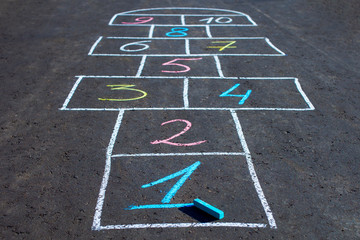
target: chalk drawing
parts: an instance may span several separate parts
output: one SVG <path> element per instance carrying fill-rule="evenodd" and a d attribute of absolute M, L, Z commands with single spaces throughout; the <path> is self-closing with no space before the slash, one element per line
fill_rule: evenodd
<path fill-rule="evenodd" d="M 172 179 L 180 176 L 183 175 L 169 191 L 161 201 L 163 203 L 169 203 L 171 200 L 182 186 L 185 182 L 198 167 L 201 163 L 200 161 L 195 162 L 195 163 L 184 169 L 172 174 L 160 179 L 147 184 L 145 184 L 140 187 L 145 188 L 152 187 L 152 186 L 168 181 Z"/>
<path fill-rule="evenodd" d="M 146 97 L 147 95 L 148 94 L 144 91 L 139 89 L 131 88 L 135 86 L 135 85 L 118 84 L 116 85 L 108 85 L 106 86 L 111 88 L 111 90 L 121 90 L 134 91 L 142 93 L 142 95 L 137 97 L 125 99 L 121 99 L 115 98 L 117 99 L 107 98 L 98 98 L 98 100 L 105 101 L 129 101 L 138 100 Z"/>
<path fill-rule="evenodd" d="M 183 68 L 184 68 L 184 70 L 176 71 L 161 70 L 163 71 L 161 72 L 172 73 L 182 73 L 190 71 L 192 69 L 188 66 L 183 64 L 175 63 L 177 61 L 193 61 L 200 60 L 203 58 L 176 58 L 168 62 L 161 64 L 164 66 L 170 66 L 174 65 L 175 66 L 179 66 Z"/>
<path fill-rule="evenodd" d="M 231 94 L 229 94 L 241 85 L 239 84 L 235 84 L 235 85 L 226 91 L 221 94 L 220 97 L 239 97 L 242 99 L 239 101 L 239 105 L 245 104 L 244 103 L 248 98 L 250 95 L 252 91 L 253 90 L 247 90 L 247 91 L 245 95 L 241 95 Z"/>
<path fill-rule="evenodd" d="M 175 119 L 173 120 L 172 120 L 165 122 L 162 123 L 161 126 L 171 123 L 176 122 L 182 122 L 186 123 L 186 126 L 181 132 L 174 135 L 166 139 L 162 140 L 156 140 L 149 143 L 154 144 L 166 144 L 176 146 L 186 147 L 191 146 L 199 145 L 206 142 L 206 140 L 198 141 L 199 142 L 185 143 L 177 143 L 171 142 L 169 141 L 180 136 L 187 132 L 192 127 L 192 123 L 190 121 L 183 119 Z"/>
<path fill-rule="evenodd" d="M 190 29 L 186 28 L 173 28 L 172 27 L 171 32 L 166 33 L 166 36 L 171 37 L 183 37 L 187 36 L 187 33 L 186 32 Z"/>
<path fill-rule="evenodd" d="M 140 18 L 136 18 L 135 21 L 136 22 L 122 22 L 122 24 L 143 24 L 151 21 L 155 18 L 151 17 L 138 17 Z"/>
<path fill-rule="evenodd" d="M 143 43 L 149 43 L 152 41 L 137 41 L 139 42 L 134 42 L 126 44 L 120 47 L 121 52 L 122 51 L 133 52 L 141 51 L 145 50 L 149 48 L 149 45 Z M 142 48 L 134 49 L 127 49 L 128 46 L 142 46 Z"/>
<path fill-rule="evenodd" d="M 78 76 L 60 110 L 79 111 L 115 111 L 119 112 L 106 152 L 105 168 L 96 205 L 92 228 L 94 230 L 127 229 L 160 228 L 213 227 L 278 228 L 257 176 L 250 152 L 236 111 L 244 110 L 255 111 L 307 111 L 316 109 L 303 90 L 298 79 L 291 77 L 249 77 L 225 76 L 219 57 L 237 56 L 242 57 L 264 57 L 287 56 L 266 37 L 214 37 L 217 27 L 253 27 L 258 26 L 249 15 L 238 11 L 209 8 L 176 8 L 170 7 L 168 8 L 152 8 L 129 11 L 115 14 L 109 22 L 109 26 L 120 27 L 149 27 L 148 37 L 121 37 L 115 36 L 107 37 L 99 36 L 88 52 L 88 56 L 121 57 L 136 57 L 141 59 L 135 76 L 92 76 L 82 75 Z M 145 224 L 135 223 L 108 225 L 101 225 L 102 212 L 104 207 L 105 195 L 109 180 L 112 161 L 118 160 L 122 158 L 170 157 L 173 156 L 224 156 L 245 157 L 251 179 L 267 219 L 267 223 L 252 222 L 248 223 L 240 222 L 183 223 L 157 223 Z M 165 110 L 180 111 L 226 111 L 230 114 L 243 151 L 236 152 L 192 152 L 154 153 L 114 154 L 113 149 L 119 132 L 123 117 L 127 111 L 161 111 Z M 136 107 L 114 108 L 68 107 L 80 84 L 86 79 L 100 79 L 137 79 L 150 81 L 154 79 L 183 79 L 182 95 L 183 107 L 160 107 L 142 108 Z M 245 80 L 292 81 L 307 107 L 219 107 L 190 107 L 196 103 L 189 103 L 189 81 L 201 79 L 230 80 Z M 173 60 L 163 63 L 162 66 L 176 67 L 180 70 L 161 70 L 161 72 L 175 74 L 189 72 L 192 67 L 178 62 L 181 61 L 197 61 L 205 57 L 213 57 L 217 72 L 217 76 L 143 76 L 143 70 L 148 57 L 170 57 L 174 57 Z M 142 189 L 166 182 L 177 177 L 181 177 L 160 202 L 162 204 L 153 204 L 130 206 L 126 210 L 167 209 L 195 206 L 193 203 L 182 203 L 170 204 L 171 200 L 189 177 L 200 165 L 199 160 L 188 167 L 155 181 L 142 185 Z M 180 40 L 183 44 L 184 53 L 176 54 L 168 53 L 162 54 L 158 53 L 144 54 L 146 50 L 151 50 L 149 44 L 161 40 L 171 41 Z M 182 122 L 187 125 L 182 131 L 166 139 L 152 141 L 151 144 L 165 144 L 180 147 L 188 147 L 203 144 L 208 140 L 186 143 L 179 143 L 170 141 L 189 131 L 193 123 L 184 119 L 176 119 L 161 123 L 161 126 L 176 122 Z M 113 91 L 131 91 L 138 95 L 132 98 L 97 98 L 101 101 L 132 101 L 142 99 L 147 96 L 147 92 L 136 88 L 134 84 L 110 84 L 106 86 Z M 237 83 L 218 96 L 220 97 L 236 97 L 241 98 L 238 105 L 243 105 L 253 91 L 248 89 L 244 95 L 232 93 L 241 86 Z M 249 41 L 245 44 L 262 44 L 272 51 L 239 52 L 241 41 Z M 104 47 L 108 40 L 129 41 L 125 44 L 118 45 L 114 52 L 103 52 Z M 164 37 L 154 37 L 155 27 L 171 27 L 171 31 L 166 33 Z M 188 37 L 189 26 L 194 28 L 193 32 L 205 30 L 206 37 Z M 204 49 L 217 49 L 219 51 L 197 52 L 200 46 Z M 155 23 L 160 19 L 170 19 L 171 16 L 171 22 Z M 209 46 L 209 39 L 213 45 Z M 192 48 L 193 44 L 198 48 Z M 257 45 L 252 45 L 257 49 Z"/>
<path fill-rule="evenodd" d="M 232 22 L 232 18 L 226 17 L 218 17 L 220 18 L 216 18 L 215 21 L 217 23 L 230 23 Z M 214 17 L 209 17 L 211 18 L 207 18 L 199 20 L 200 21 L 206 21 L 207 24 L 209 24 L 213 21 Z"/>
<path fill-rule="evenodd" d="M 214 41 L 211 43 L 228 43 L 227 45 L 223 46 L 209 46 L 206 48 L 219 48 L 219 51 L 222 51 L 227 48 L 238 48 L 235 46 L 231 46 L 237 42 L 235 41 Z"/>

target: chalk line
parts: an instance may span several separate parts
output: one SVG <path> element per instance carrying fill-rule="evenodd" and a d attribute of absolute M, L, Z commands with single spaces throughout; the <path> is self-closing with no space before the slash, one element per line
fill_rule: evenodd
<path fill-rule="evenodd" d="M 152 24 L 149 30 L 149 33 L 148 38 L 151 39 L 153 38 L 153 34 L 155 26 L 156 25 Z"/>
<path fill-rule="evenodd" d="M 189 108 L 188 90 L 189 84 L 189 80 L 190 79 L 186 78 L 184 80 L 183 96 L 184 108 L 186 108 L 184 109 Z"/>
<path fill-rule="evenodd" d="M 227 111 L 231 110 L 236 111 L 311 111 L 315 109 L 307 108 L 208 108 L 198 107 L 200 108 L 190 107 L 186 108 L 182 107 L 177 108 L 173 107 L 164 107 L 142 108 L 137 108 L 125 107 L 123 108 L 61 108 L 58 110 L 69 111 L 117 111 L 121 110 L 132 111 L 144 111 L 149 110 L 154 111 L 161 110 L 159 111 L 168 110 L 176 110 L 174 111 L 183 110 L 189 110 L 202 111 L 206 110 L 211 111 Z"/>
<path fill-rule="evenodd" d="M 88 55 L 92 55 L 95 49 L 101 40 L 102 40 L 103 36 L 100 36 L 97 40 L 92 46 L 88 54 Z"/>
<path fill-rule="evenodd" d="M 140 224 L 118 225 L 113 225 L 101 226 L 97 229 L 93 229 L 96 230 L 106 230 L 119 229 L 117 230 L 124 229 L 134 229 L 155 228 L 177 228 L 198 227 L 232 227 L 253 228 L 266 228 L 268 224 L 256 223 L 251 223 L 229 222 L 217 222 L 215 223 L 171 223 L 149 224 Z"/>
<path fill-rule="evenodd" d="M 277 227 L 276 223 L 269 205 L 264 194 L 258 178 L 252 161 L 251 155 L 244 136 L 240 122 L 237 115 L 235 111 L 231 110 L 230 111 L 230 112 L 233 118 L 237 131 L 240 141 L 246 155 L 246 159 L 248 166 L 249 172 L 251 176 L 253 183 L 264 210 L 268 220 L 270 227 L 271 228 L 276 229 Z"/>
<path fill-rule="evenodd" d="M 206 33 L 208 37 L 209 38 L 213 38 L 210 30 L 210 26 L 208 25 L 206 25 Z"/>
<path fill-rule="evenodd" d="M 181 25 L 184 26 L 186 25 L 185 20 L 185 16 L 183 15 L 181 15 Z"/>
<path fill-rule="evenodd" d="M 219 56 L 214 55 L 216 56 L 213 56 L 216 64 L 217 69 L 219 76 L 219 77 L 224 78 L 224 75 L 222 71 L 220 61 L 218 57 Z"/>
<path fill-rule="evenodd" d="M 115 124 L 109 144 L 107 149 L 106 156 L 106 161 L 104 173 L 101 185 L 97 202 L 95 209 L 95 212 L 93 222 L 92 229 L 95 230 L 99 229 L 100 225 L 102 212 L 105 196 L 107 186 L 109 178 L 111 167 L 111 157 L 113 149 L 122 120 L 124 114 L 124 110 L 120 110 Z"/>
<path fill-rule="evenodd" d="M 185 39 L 185 51 L 186 55 L 191 55 L 190 50 L 189 39 Z"/>
<path fill-rule="evenodd" d="M 65 110 L 67 109 L 67 105 L 68 105 L 72 97 L 81 81 L 82 81 L 83 77 L 84 76 L 79 76 L 72 88 L 65 101 L 61 109 L 60 107 L 60 110 Z"/>
<path fill-rule="evenodd" d="M 297 88 L 304 100 L 307 104 L 311 110 L 314 110 L 315 108 L 311 102 L 308 98 L 304 91 L 303 91 L 298 79 L 296 77 L 294 81 Z"/>
<path fill-rule="evenodd" d="M 112 158 L 131 157 L 158 157 L 177 156 L 245 156 L 245 153 L 243 152 L 190 152 L 186 153 L 149 153 L 129 154 L 115 154 L 111 156 Z"/>
<path fill-rule="evenodd" d="M 274 47 L 274 43 L 273 45 L 272 42 L 267 38 L 265 38 L 265 40 L 268 44 L 268 45 L 274 49 L 275 51 L 279 52 L 282 56 L 286 56 L 287 55 L 275 46 Z"/>
<path fill-rule="evenodd" d="M 144 67 L 147 56 L 148 55 L 144 55 L 141 60 L 137 73 L 135 77 L 140 77 Z"/>

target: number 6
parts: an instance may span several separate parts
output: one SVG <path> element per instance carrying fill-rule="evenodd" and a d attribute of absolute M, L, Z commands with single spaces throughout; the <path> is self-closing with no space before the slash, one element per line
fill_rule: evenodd
<path fill-rule="evenodd" d="M 141 51 L 145 50 L 149 48 L 149 45 L 143 43 L 147 43 L 152 41 L 140 41 L 138 42 L 132 42 L 124 45 L 120 47 L 121 52 L 122 51 L 131 52 Z M 134 46 L 132 45 L 137 46 L 137 45 L 139 46 L 143 46 L 143 48 L 135 49 L 131 50 L 133 49 L 126 49 L 126 47 L 130 46 Z"/>

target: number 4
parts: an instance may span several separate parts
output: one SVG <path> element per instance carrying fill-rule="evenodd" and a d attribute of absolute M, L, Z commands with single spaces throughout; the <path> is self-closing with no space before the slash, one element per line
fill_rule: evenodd
<path fill-rule="evenodd" d="M 245 95 L 241 95 L 229 94 L 238 87 L 241 85 L 239 84 L 235 84 L 234 86 L 221 94 L 220 97 L 241 97 L 241 100 L 239 101 L 239 105 L 245 104 L 244 103 L 250 95 L 252 91 L 253 90 L 248 90 Z"/>

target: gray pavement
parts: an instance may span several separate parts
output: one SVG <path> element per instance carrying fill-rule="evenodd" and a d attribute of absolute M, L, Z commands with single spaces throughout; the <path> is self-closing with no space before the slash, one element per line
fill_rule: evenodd
<path fill-rule="evenodd" d="M 359 112 L 359 76 L 360 7 L 358 1 L 304 1 L 186 1 L 41 1 L 25 2 L 5 0 L 0 3 L 1 33 L 0 45 L 1 59 L 1 157 L 1 192 L 0 239 L 360 239 L 359 190 Z M 192 200 L 199 198 L 224 211 L 224 218 L 219 220 L 192 206 Z M 115 14 L 134 10 L 129 14 Z M 149 11 L 135 10 L 157 8 Z"/>

